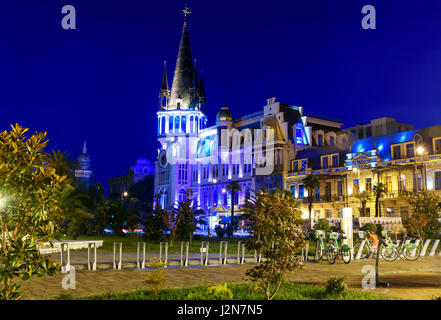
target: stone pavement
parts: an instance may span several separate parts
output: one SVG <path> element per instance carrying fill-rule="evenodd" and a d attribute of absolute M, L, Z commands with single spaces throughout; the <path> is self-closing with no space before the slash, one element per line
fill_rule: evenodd
<path fill-rule="evenodd" d="M 148 289 L 149 285 L 143 282 L 149 270 L 124 270 L 76 271 L 76 290 L 63 290 L 61 284 L 64 274 L 59 274 L 52 277 L 34 278 L 23 283 L 24 292 L 23 299 L 50 299 L 60 294 L 70 294 L 74 296 L 85 296 L 106 293 L 124 292 L 139 289 Z M 370 290 L 373 292 L 403 299 L 431 299 L 434 294 L 441 295 L 441 257 L 422 257 L 413 262 L 400 260 L 393 262 L 380 261 L 380 281 L 389 281 L 391 285 L 388 290 L 382 289 Z M 245 272 L 254 265 L 250 264 L 236 265 L 180 268 L 176 267 L 167 268 L 166 282 L 165 287 L 188 287 L 200 285 L 209 285 L 242 282 L 246 280 Z M 352 287 L 361 289 L 361 280 L 365 274 L 362 270 L 365 265 L 375 266 L 375 260 L 361 261 L 355 261 L 346 265 L 340 259 L 332 266 L 326 260 L 318 262 L 307 262 L 303 269 L 288 273 L 288 280 L 303 283 L 312 283 L 323 285 L 332 276 L 345 276 Z"/>

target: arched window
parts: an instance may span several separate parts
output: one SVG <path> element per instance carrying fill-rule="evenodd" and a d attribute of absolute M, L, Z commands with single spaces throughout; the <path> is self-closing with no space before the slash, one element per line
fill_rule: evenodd
<path fill-rule="evenodd" d="M 161 134 L 161 119 L 163 118 L 159 117 L 158 118 L 158 134 Z"/>
<path fill-rule="evenodd" d="M 192 116 L 190 116 L 190 133 L 194 133 L 194 117 Z"/>
<path fill-rule="evenodd" d="M 181 121 L 181 132 L 186 133 L 187 133 L 186 126 L 186 116 L 182 116 Z"/>
<path fill-rule="evenodd" d="M 198 125 L 199 123 L 199 119 L 196 115 L 195 120 L 195 131 L 197 135 L 199 131 Z"/>
<path fill-rule="evenodd" d="M 207 191 L 204 191 L 203 200 L 203 206 L 208 209 L 209 205 L 210 207 L 209 202 L 208 195 Z"/>
<path fill-rule="evenodd" d="M 161 134 L 165 134 L 166 123 L 166 119 L 167 118 L 163 117 L 161 119 Z"/>
<path fill-rule="evenodd" d="M 179 132 L 180 124 L 180 118 L 179 116 L 175 116 L 175 131 L 176 133 Z"/>
<path fill-rule="evenodd" d="M 248 201 L 248 199 L 249 201 L 251 196 L 250 192 L 250 188 L 247 186 L 245 190 L 245 205 Z"/>
<path fill-rule="evenodd" d="M 173 132 L 173 116 L 170 116 L 169 119 L 169 133 Z"/>
<path fill-rule="evenodd" d="M 178 197 L 178 201 L 181 202 L 186 200 L 186 191 L 185 189 L 181 189 L 179 192 Z"/>

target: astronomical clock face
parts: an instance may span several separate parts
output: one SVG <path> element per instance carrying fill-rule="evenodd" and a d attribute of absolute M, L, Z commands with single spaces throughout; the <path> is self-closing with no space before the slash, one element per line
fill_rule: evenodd
<path fill-rule="evenodd" d="M 165 168 L 167 165 L 168 164 L 166 152 L 165 150 L 161 150 L 161 151 L 158 156 L 158 161 L 161 168 Z"/>

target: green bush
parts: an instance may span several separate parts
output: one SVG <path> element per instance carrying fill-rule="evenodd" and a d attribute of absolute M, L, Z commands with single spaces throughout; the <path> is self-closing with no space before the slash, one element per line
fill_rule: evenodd
<path fill-rule="evenodd" d="M 331 232 L 341 232 L 342 230 L 340 226 L 331 226 L 330 229 Z"/>
<path fill-rule="evenodd" d="M 223 238 L 226 232 L 225 229 L 224 229 L 218 225 L 215 227 L 215 231 L 216 233 L 218 238 L 221 239 Z"/>
<path fill-rule="evenodd" d="M 338 295 L 342 294 L 347 288 L 347 285 L 344 278 L 342 277 L 331 277 L 327 282 L 326 288 L 326 292 L 327 294 Z"/>
<path fill-rule="evenodd" d="M 381 224 L 368 223 L 366 224 L 359 229 L 362 231 L 366 231 L 364 232 L 370 231 L 375 233 L 379 235 L 381 235 L 382 228 Z"/>
<path fill-rule="evenodd" d="M 232 223 L 229 223 L 227 226 L 226 230 L 226 234 L 229 238 L 233 237 L 234 233 L 234 227 Z"/>
<path fill-rule="evenodd" d="M 320 218 L 316 224 L 315 223 L 314 229 L 317 230 L 322 230 L 327 231 L 331 228 L 330 227 L 328 219 L 324 218 Z"/>
<path fill-rule="evenodd" d="M 220 285 L 208 287 L 205 292 L 203 291 L 190 292 L 187 297 L 187 299 L 192 300 L 232 300 L 233 298 L 233 294 L 232 290 L 227 287 L 227 283 L 223 284 L 225 285 Z"/>
<path fill-rule="evenodd" d="M 148 267 L 152 267 L 153 269 L 149 272 L 144 280 L 147 283 L 152 285 L 152 289 L 154 292 L 158 292 L 159 290 L 165 282 L 165 274 L 166 272 L 165 265 L 164 261 L 160 260 L 159 258 L 155 257 L 148 262 Z"/>

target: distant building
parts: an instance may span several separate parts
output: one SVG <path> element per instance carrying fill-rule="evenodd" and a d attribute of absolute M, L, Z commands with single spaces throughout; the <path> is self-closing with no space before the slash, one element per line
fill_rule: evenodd
<path fill-rule="evenodd" d="M 86 141 L 84 141 L 83 149 L 81 154 L 79 155 L 77 160 L 78 164 L 78 169 L 76 169 L 74 173 L 77 181 L 80 185 L 80 186 L 84 186 L 88 191 L 90 184 L 90 178 L 92 174 L 91 165 L 91 159 L 89 155 L 87 154 L 87 150 Z"/>
<path fill-rule="evenodd" d="M 409 124 L 405 124 L 397 122 L 396 119 L 388 117 L 385 117 L 377 119 L 371 120 L 369 124 L 357 124 L 356 127 L 348 128 L 341 131 L 346 132 L 348 136 L 351 141 L 368 138 L 382 136 L 401 132 L 413 130 L 414 126 Z"/>
<path fill-rule="evenodd" d="M 128 192 L 129 188 L 133 185 L 142 180 L 146 177 L 154 174 L 154 168 L 150 161 L 146 159 L 138 159 L 135 164 L 135 165 L 130 167 L 127 173 L 124 175 L 112 178 L 109 179 L 109 194 L 118 194 L 123 195 L 124 192 Z"/>

